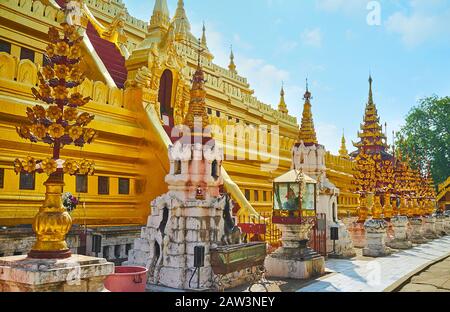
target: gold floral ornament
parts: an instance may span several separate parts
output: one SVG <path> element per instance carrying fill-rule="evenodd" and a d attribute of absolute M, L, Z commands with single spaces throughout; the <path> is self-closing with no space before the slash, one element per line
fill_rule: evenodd
<path fill-rule="evenodd" d="M 83 96 L 81 93 L 77 92 L 72 94 L 69 101 L 71 106 L 77 106 L 77 107 L 86 105 L 92 99 L 89 97 L 83 98 Z"/>
<path fill-rule="evenodd" d="M 64 128 L 59 124 L 52 124 L 48 129 L 48 131 L 51 137 L 55 139 L 58 139 L 62 137 L 65 133 Z"/>
<path fill-rule="evenodd" d="M 47 132 L 47 130 L 45 126 L 41 124 L 36 124 L 32 126 L 31 130 L 32 132 L 37 138 L 42 139 L 46 136 Z"/>
<path fill-rule="evenodd" d="M 86 129 L 83 138 L 85 143 L 89 144 L 93 142 L 96 138 L 97 136 L 97 132 L 95 130 L 91 129 Z"/>
<path fill-rule="evenodd" d="M 67 121 L 73 121 L 77 119 L 78 113 L 76 109 L 71 107 L 69 107 L 64 110 L 64 119 Z"/>
<path fill-rule="evenodd" d="M 39 91 L 38 91 L 34 88 L 32 88 L 32 91 L 36 99 L 42 100 L 43 98 L 47 98 L 51 97 L 52 91 L 50 87 L 48 85 L 44 84 L 40 84 L 39 87 Z"/>
<path fill-rule="evenodd" d="M 94 163 L 87 161 L 89 160 L 83 159 L 79 164 L 79 169 L 78 173 L 81 175 L 85 175 L 90 174 L 88 175 L 93 175 L 94 171 Z"/>
<path fill-rule="evenodd" d="M 60 39 L 60 35 L 58 29 L 56 27 L 52 26 L 49 29 L 48 33 L 49 39 L 52 42 L 56 42 Z"/>
<path fill-rule="evenodd" d="M 62 56 L 68 56 L 70 48 L 68 44 L 64 41 L 61 41 L 56 44 L 55 53 L 56 54 Z"/>
<path fill-rule="evenodd" d="M 83 129 L 81 127 L 77 126 L 73 126 L 69 129 L 68 133 L 72 140 L 75 141 L 79 139 L 83 134 Z"/>
<path fill-rule="evenodd" d="M 64 65 L 56 65 L 55 68 L 55 73 L 58 79 L 66 79 L 70 71 L 70 68 L 68 66 Z"/>
<path fill-rule="evenodd" d="M 81 55 L 82 51 L 80 46 L 81 45 L 75 44 L 71 47 L 69 55 L 70 60 L 71 59 L 77 59 L 81 57 Z"/>
<path fill-rule="evenodd" d="M 52 174 L 56 172 L 57 170 L 57 164 L 55 160 L 51 158 L 45 160 L 43 160 L 41 164 L 41 168 L 43 172 L 50 176 Z"/>
<path fill-rule="evenodd" d="M 89 124 L 94 118 L 94 116 L 92 116 L 85 112 L 85 113 L 80 114 L 77 119 L 77 124 L 83 126 L 85 126 Z"/>
<path fill-rule="evenodd" d="M 35 171 L 36 169 L 36 161 L 33 157 L 29 156 L 22 162 L 22 164 L 23 170 L 29 173 L 31 173 Z"/>
<path fill-rule="evenodd" d="M 40 105 L 37 105 L 33 107 L 33 110 L 36 117 L 37 118 L 41 119 L 46 117 L 46 111 L 44 107 Z"/>
<path fill-rule="evenodd" d="M 55 105 L 51 105 L 53 106 L 49 106 L 47 110 L 47 117 L 50 119 L 55 121 L 61 118 L 62 117 L 62 113 L 61 109 L 57 106 Z"/>
<path fill-rule="evenodd" d="M 49 58 L 51 58 L 55 56 L 55 46 L 53 44 L 49 44 L 46 48 L 46 53 Z"/>
<path fill-rule="evenodd" d="M 20 159 L 15 159 L 14 164 L 14 172 L 17 174 L 21 173 L 23 169 L 22 162 Z"/>
<path fill-rule="evenodd" d="M 55 72 L 51 66 L 46 66 L 42 69 L 42 73 L 45 78 L 45 79 L 49 80 L 53 78 L 54 78 L 55 74 Z"/>
<path fill-rule="evenodd" d="M 78 81 L 82 79 L 83 74 L 80 69 L 79 66 L 73 66 L 71 71 L 70 74 L 70 79 L 73 81 Z"/>
<path fill-rule="evenodd" d="M 35 114 L 32 108 L 27 107 L 27 115 L 28 119 L 30 122 L 34 122 L 36 118 Z"/>
<path fill-rule="evenodd" d="M 78 165 L 76 161 L 69 159 L 71 160 L 66 160 L 63 165 L 63 169 L 64 173 L 66 173 L 70 175 L 73 175 L 77 173 L 78 169 Z"/>
<path fill-rule="evenodd" d="M 53 89 L 55 97 L 58 100 L 62 100 L 66 99 L 68 95 L 68 91 L 66 87 L 61 85 L 58 85 Z"/>
<path fill-rule="evenodd" d="M 71 41 L 77 41 L 80 37 L 75 26 L 67 24 L 68 23 L 64 23 L 62 24 L 65 37 L 69 39 Z"/>
<path fill-rule="evenodd" d="M 19 127 L 16 127 L 16 130 L 20 137 L 24 139 L 30 139 L 31 137 L 31 131 L 29 127 L 25 125 L 23 125 Z"/>

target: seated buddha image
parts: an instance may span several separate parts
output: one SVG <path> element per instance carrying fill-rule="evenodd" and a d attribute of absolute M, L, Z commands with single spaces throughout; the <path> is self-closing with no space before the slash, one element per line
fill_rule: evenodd
<path fill-rule="evenodd" d="M 297 196 L 294 190 L 290 187 L 287 193 L 286 198 L 286 202 L 284 202 L 283 207 L 284 211 L 285 210 L 293 211 L 298 210 L 299 206 L 299 196 Z"/>

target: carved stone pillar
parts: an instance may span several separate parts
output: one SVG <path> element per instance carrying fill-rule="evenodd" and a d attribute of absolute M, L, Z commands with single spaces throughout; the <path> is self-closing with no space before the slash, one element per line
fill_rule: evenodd
<path fill-rule="evenodd" d="M 407 217 L 405 216 L 397 216 L 392 218 L 391 219 L 391 223 L 393 227 L 394 231 L 394 239 L 387 244 L 390 248 L 399 249 L 408 249 L 412 248 L 412 242 L 408 240 L 407 229 L 409 221 Z"/>
<path fill-rule="evenodd" d="M 423 235 L 422 229 L 423 223 L 424 223 L 422 218 L 418 217 L 412 217 L 414 218 L 410 218 L 410 222 L 411 226 L 412 229 L 410 238 L 413 244 L 423 244 L 428 242 L 428 241 Z"/>
<path fill-rule="evenodd" d="M 386 247 L 385 239 L 386 235 L 386 230 L 388 225 L 386 221 L 382 220 L 377 220 L 373 219 L 365 222 L 364 226 L 366 233 L 366 246 L 363 250 L 363 256 L 372 257 L 382 257 L 390 255 L 392 252 L 390 248 Z"/>
<path fill-rule="evenodd" d="M 431 240 L 440 238 L 436 231 L 436 217 L 431 215 L 424 217 L 424 236 L 425 238 Z"/>

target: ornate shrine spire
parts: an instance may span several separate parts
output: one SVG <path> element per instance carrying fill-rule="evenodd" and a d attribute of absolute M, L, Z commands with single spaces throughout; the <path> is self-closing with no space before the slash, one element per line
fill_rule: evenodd
<path fill-rule="evenodd" d="M 280 101 L 278 107 L 278 109 L 280 112 L 288 114 L 288 111 L 287 106 L 285 100 L 285 93 L 284 88 L 284 84 L 283 82 L 282 87 L 280 93 Z"/>
<path fill-rule="evenodd" d="M 205 47 L 207 47 L 206 29 L 205 23 L 203 21 L 202 35 L 201 44 Z"/>
<path fill-rule="evenodd" d="M 314 126 L 312 111 L 312 107 L 311 103 L 312 95 L 309 90 L 308 79 L 306 79 L 306 91 L 304 95 L 304 100 L 305 100 L 302 119 L 301 127 L 299 135 L 299 141 L 303 141 L 304 145 L 311 145 L 318 144 L 316 133 Z"/>
<path fill-rule="evenodd" d="M 234 57 L 233 48 L 231 45 L 230 59 L 230 63 L 228 67 L 230 71 L 231 72 L 237 74 L 236 66 L 234 62 Z"/>
<path fill-rule="evenodd" d="M 388 151 L 386 151 L 388 147 L 386 141 L 386 136 L 383 132 L 383 128 L 380 124 L 380 120 L 376 106 L 373 99 L 373 93 L 372 89 L 373 81 L 372 76 L 369 76 L 369 92 L 368 101 L 365 109 L 365 113 L 363 121 L 363 124 L 361 124 L 361 132 L 358 132 L 359 142 L 352 144 L 358 149 L 359 153 L 362 149 L 365 153 L 374 154 Z"/>
<path fill-rule="evenodd" d="M 178 2 L 176 12 L 172 22 L 172 24 L 175 34 L 175 36 L 177 40 L 188 39 L 195 39 L 191 33 L 191 26 L 185 11 L 184 6 L 184 1 L 182 0 L 178 0 Z"/>
<path fill-rule="evenodd" d="M 156 0 L 152 16 L 150 22 L 149 30 L 157 28 L 161 28 L 168 29 L 170 25 L 170 15 L 166 0 Z"/>
<path fill-rule="evenodd" d="M 349 155 L 346 145 L 345 133 L 343 132 L 342 138 L 341 141 L 341 146 L 339 152 L 339 156 L 345 159 L 349 159 L 350 158 Z"/>
<path fill-rule="evenodd" d="M 199 48 L 198 53 L 198 61 L 197 68 L 193 76 L 192 83 L 192 87 L 190 93 L 190 99 L 189 108 L 187 114 L 185 118 L 185 125 L 195 132 L 201 130 L 195 128 L 196 124 L 195 123 L 201 121 L 202 129 L 205 129 L 209 124 L 209 118 L 206 111 L 206 104 L 205 75 L 203 70 L 201 64 L 200 56 L 202 51 Z M 201 40 L 199 38 L 199 45 Z"/>

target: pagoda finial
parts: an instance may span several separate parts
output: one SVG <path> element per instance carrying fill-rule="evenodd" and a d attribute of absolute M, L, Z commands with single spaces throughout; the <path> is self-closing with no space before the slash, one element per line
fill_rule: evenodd
<path fill-rule="evenodd" d="M 149 29 L 161 28 L 168 29 L 170 24 L 170 15 L 166 0 L 156 0 L 151 19 Z"/>
<path fill-rule="evenodd" d="M 299 136 L 299 142 L 303 141 L 304 145 L 311 145 L 318 144 L 317 136 L 315 131 L 312 112 L 312 106 L 310 102 L 312 98 L 311 94 L 309 90 L 308 80 L 306 80 L 306 91 L 304 96 L 304 100 L 305 100 L 302 118 L 302 122 L 300 131 Z"/>
<path fill-rule="evenodd" d="M 173 18 L 172 24 L 177 38 L 183 38 L 190 37 L 191 35 L 191 26 L 185 11 L 184 6 L 184 1 L 182 0 L 178 0 L 176 12 L 174 17 Z"/>
<path fill-rule="evenodd" d="M 369 76 L 369 94 L 368 105 L 372 105 L 374 104 L 373 97 L 373 93 L 372 88 L 373 80 L 371 74 Z"/>
<path fill-rule="evenodd" d="M 349 155 L 346 145 L 345 133 L 345 129 L 344 128 L 341 142 L 341 146 L 339 152 L 340 157 L 345 158 L 343 159 L 348 159 L 350 158 Z"/>
<path fill-rule="evenodd" d="M 282 85 L 280 93 L 280 101 L 278 106 L 278 110 L 283 113 L 288 113 L 287 105 L 286 105 L 284 96 L 285 96 L 284 86 L 284 82 L 282 82 Z"/>
<path fill-rule="evenodd" d="M 201 122 L 202 129 L 205 129 L 209 124 L 209 119 L 208 115 L 206 111 L 206 102 L 205 75 L 201 65 L 200 57 L 203 50 L 199 45 L 198 52 L 198 61 L 197 68 L 194 74 L 192 81 L 192 87 L 190 93 L 190 99 L 189 108 L 185 118 L 185 125 L 189 127 L 190 129 L 195 131 L 200 130 L 195 128 L 197 122 Z M 201 39 L 199 39 L 199 44 L 201 44 Z"/>
<path fill-rule="evenodd" d="M 207 45 L 206 30 L 205 22 L 203 22 L 202 33 L 202 37 L 201 44 L 206 47 Z"/>
<path fill-rule="evenodd" d="M 234 62 L 234 59 L 233 46 L 231 45 L 230 59 L 230 63 L 228 67 L 231 72 L 237 74 L 236 66 Z"/>
<path fill-rule="evenodd" d="M 304 100 L 309 102 L 312 98 L 312 96 L 309 90 L 309 85 L 308 78 L 306 78 L 306 90 L 304 96 Z"/>

